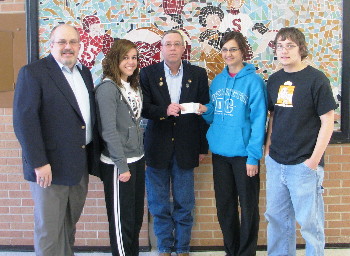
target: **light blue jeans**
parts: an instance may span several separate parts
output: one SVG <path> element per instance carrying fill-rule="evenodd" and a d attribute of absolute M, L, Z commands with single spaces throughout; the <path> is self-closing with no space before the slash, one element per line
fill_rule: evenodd
<path fill-rule="evenodd" d="M 156 169 L 148 166 L 146 169 L 146 182 L 148 205 L 150 211 L 154 218 L 154 231 L 157 238 L 157 245 L 159 253 L 171 253 L 172 249 L 179 253 L 185 253 L 189 252 L 190 248 L 191 233 L 193 222 L 192 209 L 193 211 L 195 203 L 194 190 L 194 169 L 181 169 L 178 165 L 174 155 L 171 165 L 168 169 Z M 172 192 L 173 200 L 173 208 L 170 201 L 170 191 Z"/>
<path fill-rule="evenodd" d="M 301 233 L 306 243 L 306 256 L 323 256 L 325 243 L 324 226 L 324 204 L 322 195 L 323 191 L 322 183 L 324 176 L 324 170 L 320 165 L 316 170 L 312 170 L 303 163 L 295 165 L 286 165 L 280 164 L 273 160 L 270 156 L 266 156 L 265 161 L 267 173 L 266 179 L 267 179 L 266 191 L 267 195 L 267 205 L 265 215 L 268 222 L 267 231 L 267 244 L 269 256 L 296 256 L 296 220 L 301 227 Z"/>

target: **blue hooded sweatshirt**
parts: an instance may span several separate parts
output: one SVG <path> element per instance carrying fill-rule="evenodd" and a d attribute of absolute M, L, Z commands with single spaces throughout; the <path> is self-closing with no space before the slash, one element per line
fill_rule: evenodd
<path fill-rule="evenodd" d="M 244 68 L 232 78 L 229 74 L 227 65 L 222 72 L 215 77 L 210 87 L 210 102 L 205 106 L 209 109 L 202 116 L 210 126 L 207 133 L 207 137 L 210 149 L 213 153 L 228 157 L 243 156 L 247 156 L 247 164 L 253 165 L 257 165 L 262 156 L 262 151 L 265 135 L 265 128 L 267 112 L 267 96 L 265 83 L 260 76 L 255 73 L 255 65 L 244 63 Z"/>

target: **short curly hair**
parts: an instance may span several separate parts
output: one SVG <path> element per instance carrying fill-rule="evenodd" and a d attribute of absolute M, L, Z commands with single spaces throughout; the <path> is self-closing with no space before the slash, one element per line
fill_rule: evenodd
<path fill-rule="evenodd" d="M 299 52 L 301 56 L 301 59 L 304 60 L 308 55 L 308 50 L 305 38 L 305 35 L 298 29 L 294 27 L 286 27 L 281 29 L 280 29 L 278 33 L 276 35 L 274 42 L 275 47 L 276 47 L 277 43 L 278 40 L 284 41 L 288 39 L 292 41 L 296 44 L 297 44 L 299 48 Z M 276 52 L 276 48 L 275 48 L 275 52 Z"/>

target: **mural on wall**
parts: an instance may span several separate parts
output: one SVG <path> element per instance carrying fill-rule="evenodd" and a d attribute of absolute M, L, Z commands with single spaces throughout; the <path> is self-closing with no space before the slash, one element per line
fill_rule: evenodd
<path fill-rule="evenodd" d="M 81 37 L 82 45 L 78 60 L 90 68 L 95 82 L 99 81 L 102 72 L 101 67 L 101 62 L 111 46 L 114 40 L 122 38 L 129 39 L 137 45 L 140 55 L 140 63 L 142 67 L 161 61 L 160 42 L 163 31 L 171 29 L 177 29 L 181 31 L 186 41 L 186 49 L 183 59 L 188 60 L 195 64 L 206 68 L 210 79 L 220 72 L 224 66 L 220 51 L 219 43 L 224 33 L 228 31 L 240 31 L 246 38 L 251 48 L 249 61 L 255 65 L 258 73 L 265 79 L 280 67 L 274 56 L 272 42 L 279 29 L 286 26 L 294 26 L 299 28 L 305 33 L 310 53 L 305 62 L 322 70 L 330 80 L 335 98 L 339 99 L 341 84 L 341 76 L 342 0 L 327 1 L 323 0 L 201 0 L 109 0 L 50 0 L 39 1 L 39 29 L 40 57 L 46 56 L 49 52 L 49 33 L 54 26 L 60 23 L 68 23 L 77 27 Z M 336 129 L 340 128 L 340 110 L 338 107 L 336 115 Z"/>

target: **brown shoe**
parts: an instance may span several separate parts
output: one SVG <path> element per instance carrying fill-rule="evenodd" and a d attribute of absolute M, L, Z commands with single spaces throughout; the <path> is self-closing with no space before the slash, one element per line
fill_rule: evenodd
<path fill-rule="evenodd" d="M 178 253 L 177 256 L 189 256 L 189 253 Z"/>
<path fill-rule="evenodd" d="M 159 253 L 159 256 L 171 256 L 171 253 Z"/>

